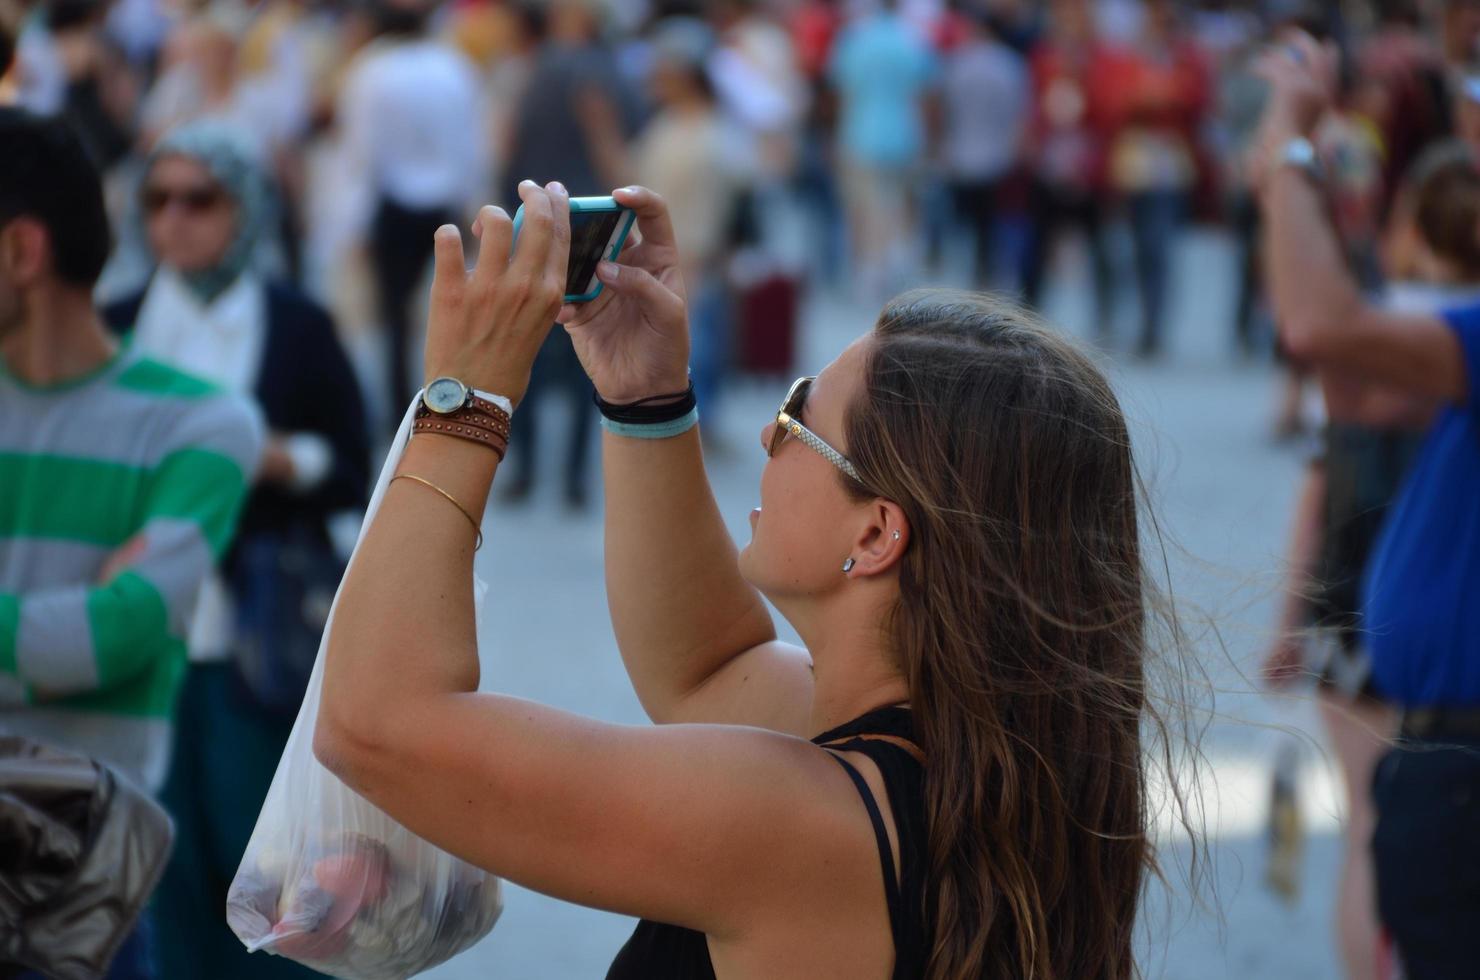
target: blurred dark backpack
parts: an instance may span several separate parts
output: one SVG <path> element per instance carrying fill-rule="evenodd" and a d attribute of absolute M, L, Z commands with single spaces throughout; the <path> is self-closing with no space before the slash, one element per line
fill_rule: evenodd
<path fill-rule="evenodd" d="M 233 652 L 238 673 L 253 702 L 267 710 L 296 715 L 315 663 L 328 617 L 346 567 L 315 523 L 301 520 L 284 532 L 255 531 L 243 536 L 235 545 L 227 570 L 236 607 L 237 619 Z"/>
<path fill-rule="evenodd" d="M 103 976 L 120 945 L 129 934 L 164 869 L 173 841 L 173 827 L 165 811 L 124 777 L 88 757 L 16 736 L 0 734 L 0 976 L 31 969 L 57 980 L 94 980 Z"/>

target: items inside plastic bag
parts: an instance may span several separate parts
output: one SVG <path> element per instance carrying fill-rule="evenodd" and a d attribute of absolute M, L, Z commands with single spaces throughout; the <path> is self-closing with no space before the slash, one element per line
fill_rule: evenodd
<path fill-rule="evenodd" d="M 228 919 L 249 950 L 274 952 L 343 978 L 402 978 L 441 962 L 470 946 L 489 931 L 502 909 L 499 880 L 453 858 L 406 832 L 383 827 L 374 834 L 346 833 L 300 853 L 259 853 L 250 868 L 245 861 L 232 884 L 228 900 Z"/>
<path fill-rule="evenodd" d="M 324 645 L 334 626 L 331 614 L 300 711 L 227 898 L 227 923 L 250 950 L 283 955 L 328 974 L 350 980 L 398 980 L 429 968 L 470 947 L 490 931 L 502 910 L 500 880 L 421 839 L 346 786 L 315 758 L 312 745 L 323 681 Z M 408 410 L 377 482 L 364 523 L 368 528 L 408 440 L 413 412 Z M 483 634 L 482 600 L 487 587 L 475 577 L 471 583 L 480 638 Z"/>

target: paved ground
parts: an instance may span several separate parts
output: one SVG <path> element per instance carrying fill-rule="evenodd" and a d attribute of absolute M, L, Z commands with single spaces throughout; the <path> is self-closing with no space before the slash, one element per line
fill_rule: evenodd
<path fill-rule="evenodd" d="M 1173 590 L 1194 624 L 1203 624 L 1196 654 L 1216 695 L 1217 714 L 1202 744 L 1209 763 L 1202 788 L 1213 845 L 1215 889 L 1194 900 L 1180 876 L 1187 849 L 1171 834 L 1163 851 L 1174 888 L 1151 904 L 1142 956 L 1145 976 L 1193 980 L 1256 976 L 1268 980 L 1336 977 L 1327 927 L 1337 849 L 1334 786 L 1315 747 L 1306 750 L 1305 811 L 1312 831 L 1306 853 L 1306 889 L 1295 906 L 1280 905 L 1262 886 L 1264 812 L 1274 750 L 1287 735 L 1271 725 L 1316 732 L 1311 706 L 1300 702 L 1273 703 L 1254 693 L 1244 676 L 1263 641 L 1300 462 L 1295 450 L 1275 447 L 1266 437 L 1276 378 L 1263 366 L 1233 366 L 1227 352 L 1231 251 L 1217 236 L 1190 239 L 1180 258 L 1173 349 L 1164 363 L 1151 367 L 1110 367 L 1136 428 L 1137 450 L 1167 532 Z M 502 625 L 498 640 L 486 648 L 484 685 L 619 722 L 642 721 L 610 635 L 602 588 L 600 519 L 566 514 L 549 479 L 530 505 L 498 511 L 497 532 L 482 551 L 481 571 L 494 586 L 491 610 Z M 631 927 L 630 920 L 570 906 L 510 886 L 503 919 L 484 943 L 426 976 L 444 980 L 599 978 Z M 762 458 L 754 435 L 785 389 L 779 382 L 742 384 L 732 392 L 717 423 L 730 450 L 711 460 L 710 473 L 734 535 L 745 535 Z M 869 325 L 872 311 L 835 300 L 814 302 L 803 343 L 802 364 L 813 371 Z M 1064 263 L 1064 286 L 1049 302 L 1049 317 L 1079 334 L 1087 317 L 1079 258 L 1071 253 Z M 548 464 L 552 472 L 558 447 L 550 445 Z"/>

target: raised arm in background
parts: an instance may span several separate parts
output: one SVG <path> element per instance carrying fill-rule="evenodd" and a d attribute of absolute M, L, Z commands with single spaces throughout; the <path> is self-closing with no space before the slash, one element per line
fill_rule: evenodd
<path fill-rule="evenodd" d="M 1273 86 L 1258 142 L 1263 167 L 1260 194 L 1264 217 L 1266 277 L 1280 336 L 1295 359 L 1311 364 L 1324 376 L 1346 376 L 1456 403 L 1467 398 L 1467 379 L 1459 342 L 1451 329 L 1438 316 L 1385 311 L 1366 301 L 1347 269 L 1339 241 L 1316 184 L 1299 168 L 1281 163 L 1278 157 L 1293 139 L 1308 138 L 1331 103 L 1337 67 L 1337 51 L 1299 33 L 1268 56 L 1260 67 Z"/>

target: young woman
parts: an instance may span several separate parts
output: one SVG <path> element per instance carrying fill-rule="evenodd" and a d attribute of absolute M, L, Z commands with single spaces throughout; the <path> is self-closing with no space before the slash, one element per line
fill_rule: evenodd
<path fill-rule="evenodd" d="M 1141 725 L 1146 718 L 1145 615 L 1133 470 L 1125 422 L 1106 380 L 1071 346 L 1013 309 L 974 295 L 929 292 L 904 295 L 814 379 L 802 379 L 757 435 L 768 456 L 750 543 L 737 555 L 709 489 L 687 395 L 662 423 L 608 422 L 605 441 L 607 587 L 619 646 L 654 727 L 615 726 L 497 694 L 479 694 L 470 572 L 476 542 L 469 516 L 481 513 L 500 458 L 484 444 L 433 433 L 414 436 L 370 526 L 343 585 L 327 655 L 315 750 L 332 772 L 414 832 L 479 866 L 549 895 L 644 918 L 609 977 L 1118 978 L 1133 976 L 1132 933 L 1150 860 Z M 521 185 L 526 220 L 511 258 L 509 217 L 494 207 L 480 212 L 478 262 L 466 273 L 457 229 L 440 229 L 427 349 L 428 377 L 447 376 L 519 403 L 535 353 L 558 312 L 605 402 L 654 408 L 686 389 L 689 342 L 678 256 L 664 202 L 643 188 L 615 193 L 638 213 L 642 243 L 600 270 L 607 291 L 588 306 L 560 309 L 569 232 L 564 188 Z M 778 642 L 763 595 L 798 629 L 806 650 Z"/>

